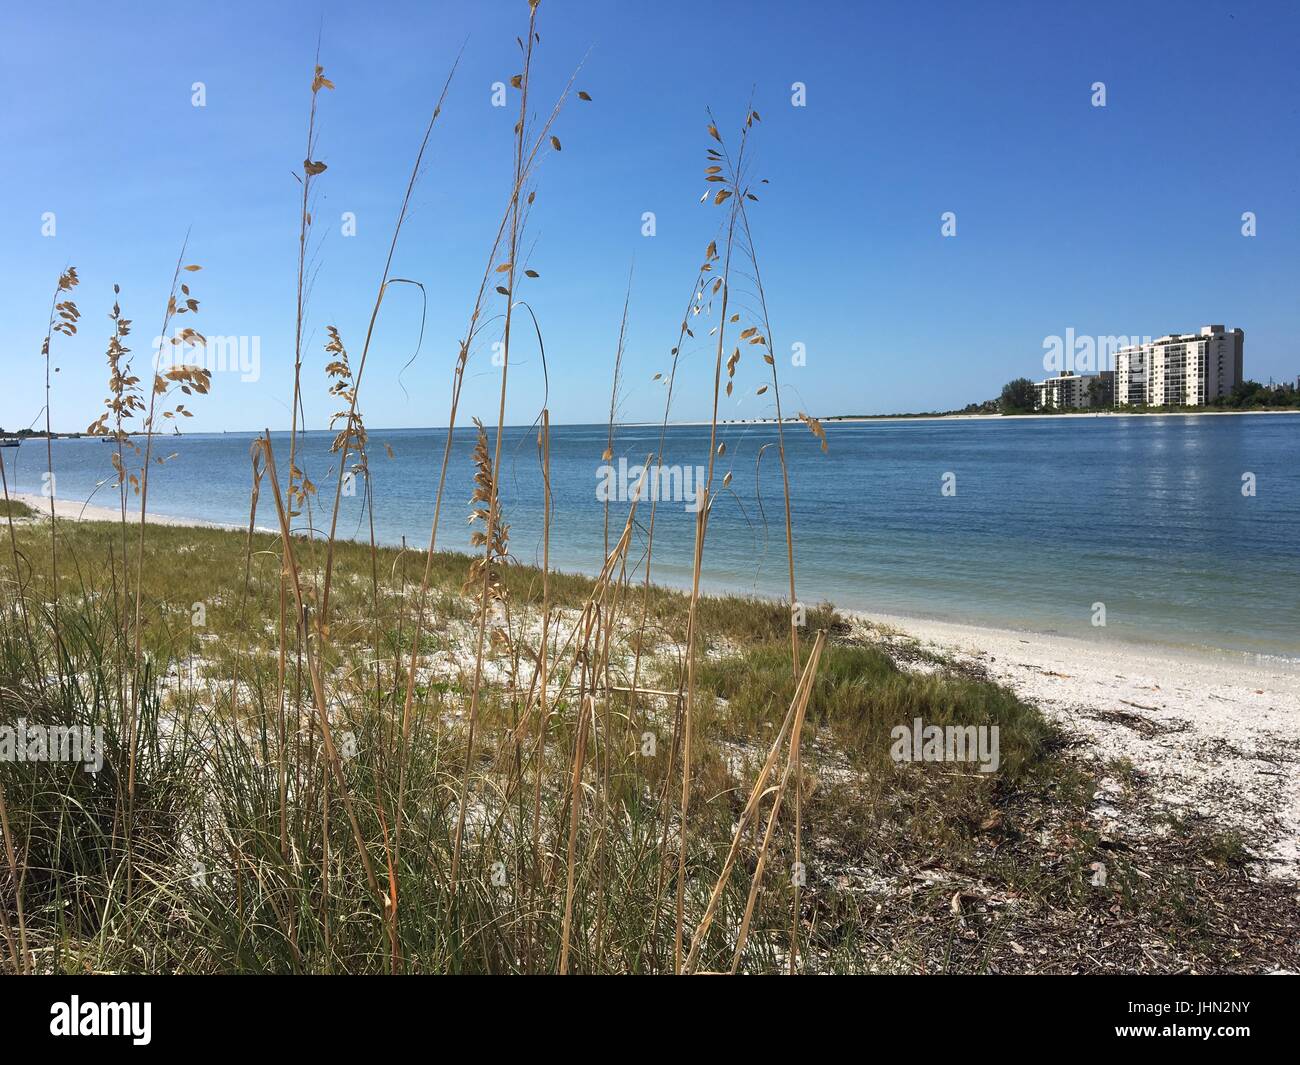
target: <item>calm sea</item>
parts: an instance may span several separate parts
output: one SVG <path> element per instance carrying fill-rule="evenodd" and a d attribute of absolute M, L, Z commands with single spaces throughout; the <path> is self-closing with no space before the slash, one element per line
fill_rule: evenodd
<path fill-rule="evenodd" d="M 851 608 L 1083 636 L 1300 657 L 1300 416 L 1148 417 L 882 422 L 829 426 L 826 454 L 803 427 L 786 429 L 793 490 L 799 599 Z M 704 558 L 707 588 L 781 595 L 787 582 L 780 472 L 772 426 L 729 426 L 720 431 L 727 448 L 716 473 L 732 472 L 732 483 L 715 505 Z M 248 520 L 251 434 L 195 435 L 159 438 L 158 453 L 176 456 L 152 473 L 150 501 L 155 512 L 242 524 Z M 603 505 L 596 497 L 607 433 L 604 426 L 561 426 L 552 429 L 553 566 L 585 572 L 598 570 L 603 552 Z M 378 536 L 386 543 L 426 544 L 445 430 L 372 430 L 371 457 Z M 540 561 L 543 503 L 535 430 L 512 428 L 506 431 L 501 482 L 512 553 L 523 562 Z M 53 444 L 58 496 L 112 505 L 110 448 L 95 438 Z M 688 583 L 694 522 L 688 498 L 660 503 L 653 578 L 668 585 Z M 457 430 L 438 546 L 468 550 L 473 432 Z M 683 426 L 668 430 L 664 459 L 687 483 L 708 459 L 708 428 Z M 2 451 L 13 487 L 39 492 L 46 459 L 43 443 Z M 332 494 L 330 433 L 311 433 L 301 465 L 320 487 L 319 512 Z M 635 467 L 658 447 L 658 428 L 626 427 L 616 431 L 614 489 L 619 457 Z M 362 488 L 343 502 L 340 528 L 346 536 L 366 536 Z M 258 524 L 274 526 L 273 505 L 264 491 Z M 615 537 L 626 517 L 626 502 L 610 507 Z M 276 435 L 277 458 L 284 462 L 288 436 Z M 1254 495 L 1243 494 L 1246 474 L 1253 475 Z M 1104 603 L 1105 628 L 1092 624 Z"/>

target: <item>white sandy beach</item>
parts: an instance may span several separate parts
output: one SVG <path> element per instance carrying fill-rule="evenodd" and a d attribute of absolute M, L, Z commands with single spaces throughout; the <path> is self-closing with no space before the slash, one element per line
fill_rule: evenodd
<path fill-rule="evenodd" d="M 68 520 L 101 521 L 116 522 L 121 520 L 121 510 L 117 507 L 55 498 L 54 503 L 54 513 L 57 518 Z M 245 528 L 231 523 L 223 523 L 159 514 L 151 511 L 146 514 L 147 523 L 165 526 L 231 529 Z M 31 507 L 42 518 L 49 518 L 50 500 L 46 497 L 36 494 L 10 492 L 10 498 Z M 127 521 L 139 524 L 139 500 L 133 497 L 128 503 Z"/>
<path fill-rule="evenodd" d="M 885 643 L 915 645 L 977 668 L 1040 708 L 1082 742 L 1081 752 L 1104 768 L 1116 759 L 1127 759 L 1145 777 L 1157 806 L 1216 825 L 1241 830 L 1255 839 L 1257 852 L 1277 875 L 1300 875 L 1300 667 L 1275 659 L 1252 660 L 1239 654 L 1183 651 L 874 614 L 866 619 L 883 628 Z M 1102 816 L 1113 813 L 1102 794 L 1098 796 Z"/>

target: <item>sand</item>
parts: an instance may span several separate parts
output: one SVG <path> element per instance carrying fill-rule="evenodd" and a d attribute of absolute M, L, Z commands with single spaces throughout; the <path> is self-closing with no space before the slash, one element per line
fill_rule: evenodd
<path fill-rule="evenodd" d="M 1083 756 L 1096 762 L 1104 777 L 1124 758 L 1145 776 L 1155 803 L 1173 812 L 1244 833 L 1275 875 L 1300 877 L 1300 663 L 1229 653 L 1187 651 L 882 615 L 861 616 L 883 629 L 885 642 L 915 645 L 977 668 L 1037 706 L 1078 740 Z"/>
<path fill-rule="evenodd" d="M 67 520 L 101 521 L 118 522 L 122 518 L 118 506 L 100 505 L 56 498 L 54 502 L 55 517 Z M 147 523 L 164 526 L 230 529 L 243 529 L 247 527 L 230 523 L 222 523 L 148 512 L 146 516 Z M 49 498 L 36 494 L 10 492 L 10 498 L 24 503 L 37 512 L 41 519 L 48 519 L 50 504 Z M 139 524 L 139 497 L 133 497 L 128 503 L 127 522 Z"/>

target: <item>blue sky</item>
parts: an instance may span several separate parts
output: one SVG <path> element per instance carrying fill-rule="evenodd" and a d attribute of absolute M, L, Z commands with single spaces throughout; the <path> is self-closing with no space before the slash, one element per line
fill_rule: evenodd
<path fill-rule="evenodd" d="M 635 262 L 621 416 L 657 420 L 663 392 L 650 378 L 665 369 L 691 279 L 721 214 L 699 204 L 707 105 L 734 134 L 751 93 L 763 120 L 753 143 L 756 175 L 771 179 L 752 215 L 779 352 L 802 342 L 808 363 L 783 370 L 789 405 L 823 415 L 945 409 L 993 396 L 1010 376 L 1042 376 L 1043 338 L 1058 334 L 1163 334 L 1217 321 L 1246 329 L 1246 374 L 1262 380 L 1300 375 L 1300 210 L 1297 206 L 1300 70 L 1293 58 L 1300 18 L 1293 3 L 642 3 L 542 0 L 534 94 L 547 105 L 585 55 L 577 82 L 595 101 L 569 105 L 557 128 L 564 150 L 543 163 L 528 242 L 539 277 L 526 288 L 546 336 L 554 422 L 604 421 L 626 276 Z M 323 378 L 325 325 L 334 324 L 358 354 L 395 215 L 429 110 L 458 50 L 465 48 L 394 263 L 394 274 L 423 281 L 430 296 L 423 352 L 409 370 L 421 310 L 413 290 L 390 289 L 366 373 L 361 404 L 371 426 L 445 425 L 450 368 L 509 186 L 512 110 L 491 107 L 491 86 L 520 69 L 514 37 L 526 27 L 525 0 L 466 3 L 262 3 L 207 5 L 8 4 L 0 18 L 0 358 L 0 426 L 27 426 L 42 406 L 40 346 L 53 282 L 69 263 L 80 271 L 81 334 L 55 340 L 55 427 L 80 430 L 102 409 L 107 313 L 116 281 L 142 362 L 159 327 L 172 267 L 187 228 L 204 333 L 260 337 L 261 380 L 221 374 L 186 427 L 195 431 L 286 426 L 292 369 L 298 185 L 316 33 L 334 92 L 321 94 L 316 242 L 305 381 L 309 425 L 322 428 L 332 408 Z M 702 343 L 688 352 L 675 418 L 707 417 L 713 356 Z M 516 352 L 507 421 L 532 422 L 540 402 L 539 361 L 526 347 Z M 484 350 L 472 362 L 461 413 L 495 420 L 497 379 Z M 751 361 L 726 416 L 770 414 L 752 387 L 762 369 Z M 1258 236 L 1241 236 L 1242 212 L 1257 214 Z M 957 214 L 957 236 L 939 235 L 943 212 Z M 340 235 L 342 212 L 356 213 L 357 236 Z M 807 84 L 806 107 L 791 106 L 794 81 Z M 1095 81 L 1106 83 L 1107 107 L 1090 105 Z M 656 236 L 640 235 L 644 211 L 656 213 Z M 193 82 L 206 84 L 206 107 L 191 106 Z M 56 236 L 41 235 L 44 213 L 55 213 Z"/>

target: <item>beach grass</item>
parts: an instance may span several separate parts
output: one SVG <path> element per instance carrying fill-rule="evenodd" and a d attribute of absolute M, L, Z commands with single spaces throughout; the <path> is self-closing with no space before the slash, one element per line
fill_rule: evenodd
<path fill-rule="evenodd" d="M 2 499 L 0 503 L 0 518 L 6 519 L 11 517 L 20 520 L 26 520 L 34 517 L 36 512 L 29 505 L 22 501 L 13 499 Z"/>
<path fill-rule="evenodd" d="M 492 656 L 473 765 L 466 762 L 464 703 L 473 681 L 474 600 L 462 590 L 469 557 L 448 552 L 431 560 L 432 621 L 424 636 L 405 793 L 401 856 L 383 878 L 400 892 L 401 917 L 391 930 L 372 903 L 345 814 L 320 777 L 321 743 L 304 710 L 288 732 L 285 824 L 281 826 L 276 627 L 247 621 L 275 615 L 282 550 L 273 536 L 207 528 L 151 527 L 143 573 L 146 671 L 139 712 L 132 890 L 127 894 L 121 804 L 131 737 L 121 726 L 117 524 L 60 521 L 62 670 L 53 668 L 53 646 L 37 644 L 48 675 L 35 672 L 8 565 L 0 643 L 2 720 L 104 728 L 105 766 L 95 775 L 62 763 L 0 763 L 10 834 L 22 859 L 22 935 L 31 971 L 532 972 L 559 968 L 568 908 L 568 970 L 578 972 L 672 972 L 676 842 L 661 820 L 673 697 L 683 649 L 669 640 L 654 644 L 644 692 L 628 697 L 636 631 L 630 626 L 613 640 L 619 744 L 608 744 L 589 718 L 586 739 L 592 760 L 569 859 L 572 764 L 584 728 L 565 689 L 555 691 L 538 809 L 543 843 L 533 855 L 534 781 L 516 778 L 513 728 L 526 702 L 511 674 L 526 638 Z M 827 607 L 814 620 L 830 634 L 806 709 L 801 971 L 988 971 L 1012 967 L 1039 926 L 1052 929 L 1051 971 L 1061 971 L 1065 914 L 1085 933 L 1103 906 L 1120 906 L 1125 920 L 1155 924 L 1176 951 L 1210 953 L 1216 941 L 1203 909 L 1187 901 L 1237 883 L 1243 872 L 1239 844 L 1205 835 L 1192 862 L 1127 863 L 1086 816 L 1097 781 L 1038 712 L 995 684 L 946 668 L 909 669 Z M 699 597 L 710 636 L 698 675 L 693 839 L 683 906 L 688 933 L 706 913 L 743 805 L 789 709 L 786 612 L 780 604 L 738 597 Z M 363 842 L 379 858 L 392 844 L 397 793 L 394 737 L 404 699 L 401 667 L 375 660 L 369 544 L 337 543 L 337 611 L 330 668 L 334 731 Z M 915 719 L 1000 727 L 1002 767 L 996 775 L 953 764 L 894 763 L 889 732 Z M 795 862 L 788 820 L 769 845 L 766 884 L 756 895 L 740 971 L 784 971 Z M 698 968 L 729 970 L 763 828 L 753 824 L 740 836 L 738 868 L 721 890 L 710 932 L 700 941 Z M 381 547 L 380 645 L 397 653 L 424 556 Z M 51 612 L 44 521 L 14 528 L 25 580 L 27 603 Z M 505 569 L 517 631 L 539 632 L 540 571 L 514 565 Z M 578 616 L 599 582 L 588 576 L 551 573 L 547 595 L 558 617 Z M 449 881 L 458 782 L 469 768 L 474 783 L 455 894 Z M 691 609 L 688 593 L 655 588 L 650 613 L 669 632 Z M 292 662 L 285 699 L 290 707 L 310 702 L 310 687 Z M 1110 891 L 1098 892 L 1089 867 L 1100 856 L 1108 862 Z M 19 921 L 12 894 L 8 917 L 17 950 Z"/>

